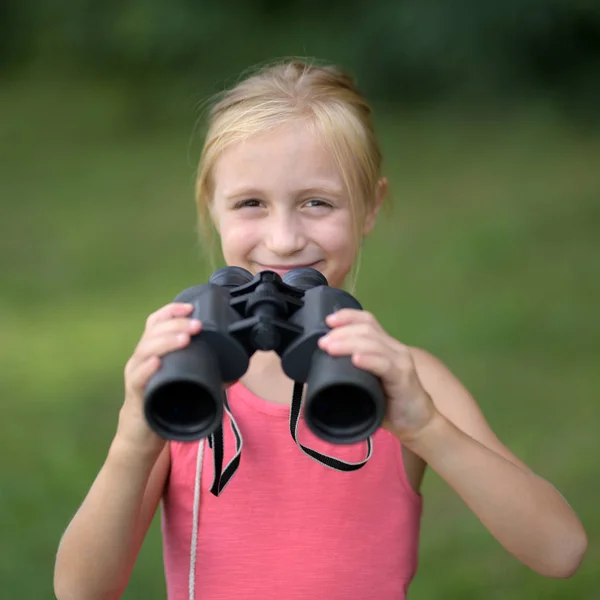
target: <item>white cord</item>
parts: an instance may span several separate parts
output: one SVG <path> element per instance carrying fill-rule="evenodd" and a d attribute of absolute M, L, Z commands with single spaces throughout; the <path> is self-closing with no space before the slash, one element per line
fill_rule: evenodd
<path fill-rule="evenodd" d="M 199 511 L 201 489 L 201 479 L 205 439 L 201 439 L 198 443 L 195 480 L 194 487 L 194 494 L 193 513 L 191 539 L 190 556 L 189 587 L 189 600 L 195 600 L 195 573 L 197 549 Z"/>

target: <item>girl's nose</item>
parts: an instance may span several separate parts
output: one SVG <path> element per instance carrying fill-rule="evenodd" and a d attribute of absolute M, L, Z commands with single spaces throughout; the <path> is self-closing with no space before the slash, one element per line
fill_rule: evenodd
<path fill-rule="evenodd" d="M 306 244 L 306 238 L 300 222 L 291 215 L 282 215 L 269 220 L 265 237 L 268 250 L 275 255 L 282 256 L 290 256 L 295 254 L 302 250 Z"/>

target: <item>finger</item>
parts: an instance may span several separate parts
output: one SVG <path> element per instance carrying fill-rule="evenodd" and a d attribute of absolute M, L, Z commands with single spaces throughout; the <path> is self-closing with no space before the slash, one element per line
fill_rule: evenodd
<path fill-rule="evenodd" d="M 183 331 L 181 332 L 173 332 L 147 338 L 141 342 L 135 353 L 135 363 L 138 364 L 153 356 L 162 356 L 168 353 L 182 348 L 188 345 L 191 339 L 191 333 Z"/>
<path fill-rule="evenodd" d="M 200 331 L 201 327 L 200 321 L 196 319 L 184 318 L 171 318 L 173 319 L 158 322 L 154 325 L 147 329 L 143 337 L 148 338 L 167 334 L 180 333 L 196 333 Z"/>
<path fill-rule="evenodd" d="M 326 335 L 324 338 L 319 339 L 318 344 L 321 349 L 333 356 L 352 355 L 356 353 L 374 353 L 389 354 L 390 350 L 383 340 L 378 337 L 368 336 L 359 337 L 355 336 L 341 336 L 328 338 Z"/>
<path fill-rule="evenodd" d="M 152 356 L 132 367 L 130 371 L 126 375 L 126 386 L 127 388 L 135 391 L 144 388 L 152 376 L 158 369 L 160 365 L 160 359 L 156 356 Z"/>
<path fill-rule="evenodd" d="M 177 317 L 181 317 L 189 315 L 193 309 L 193 305 L 189 303 L 171 303 L 162 307 L 148 316 L 146 322 L 147 326 L 152 326 L 156 323 Z"/>
<path fill-rule="evenodd" d="M 173 339 L 179 334 L 195 335 L 200 331 L 202 326 L 200 321 L 195 319 L 184 318 L 182 319 L 173 319 L 166 321 L 162 321 L 153 326 L 149 326 L 145 331 L 134 350 L 132 358 L 134 362 L 147 358 L 150 354 L 148 354 L 148 348 L 154 344 L 153 340 L 164 338 L 169 338 Z M 181 341 L 185 341 L 189 338 L 184 337 Z"/>
<path fill-rule="evenodd" d="M 393 362 L 390 357 L 380 353 L 356 353 L 352 355 L 351 360 L 354 365 L 359 368 L 370 372 L 378 377 L 384 382 L 392 380 L 391 374 L 394 368 Z"/>
<path fill-rule="evenodd" d="M 331 330 L 320 339 L 330 341 L 341 339 L 350 339 L 354 337 L 372 337 L 376 336 L 381 337 L 386 337 L 380 329 L 374 328 L 371 324 L 365 323 L 352 323 Z"/>
<path fill-rule="evenodd" d="M 377 340 L 381 347 L 386 349 L 387 353 L 397 353 L 401 352 L 403 345 L 393 338 L 386 334 L 383 330 L 378 328 L 374 329 L 371 325 L 363 324 L 354 324 L 330 330 L 327 334 L 319 339 L 319 346 L 323 349 L 332 348 L 337 345 L 353 348 L 358 340 L 363 339 L 368 339 Z"/>
<path fill-rule="evenodd" d="M 332 313 L 326 317 L 325 321 L 328 326 L 333 327 L 338 327 L 342 325 L 346 325 L 352 323 L 365 323 L 370 324 L 375 327 L 380 328 L 380 326 L 373 314 L 367 311 L 354 309 L 342 309 L 333 313 Z"/>

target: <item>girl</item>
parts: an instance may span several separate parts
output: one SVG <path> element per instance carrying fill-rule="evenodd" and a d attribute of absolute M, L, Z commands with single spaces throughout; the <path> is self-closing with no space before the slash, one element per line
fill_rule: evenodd
<path fill-rule="evenodd" d="M 125 369 L 125 399 L 106 461 L 60 543 L 55 568 L 55 591 L 59 600 L 116 599 L 123 593 L 145 535 L 161 499 L 166 576 L 169 600 L 252 598 L 345 600 L 349 598 L 404 599 L 416 569 L 422 499 L 419 490 L 427 464 L 453 488 L 501 544 L 528 567 L 548 577 L 569 577 L 575 573 L 588 545 L 582 525 L 563 497 L 546 481 L 537 476 L 496 438 L 470 394 L 442 363 L 427 352 L 392 338 L 370 312 L 344 309 L 328 316 L 329 333 L 319 340 L 320 348 L 334 356 L 349 355 L 354 364 L 379 376 L 388 402 L 385 423 L 373 436 L 373 455 L 363 468 L 349 473 L 333 470 L 308 457 L 290 438 L 288 419 L 293 383 L 283 374 L 277 354 L 257 351 L 245 376 L 228 388 L 229 405 L 244 439 L 241 465 L 220 497 L 210 493 L 213 471 L 210 447 L 203 441 L 191 443 L 166 442 L 148 428 L 143 413 L 143 390 L 164 354 L 187 345 L 203 324 L 190 319 L 191 305 L 171 302 L 148 317 L 142 337 Z M 229 90 L 213 108 L 197 177 L 197 204 L 203 224 L 211 220 L 219 234 L 225 261 L 255 273 L 267 269 L 283 274 L 294 267 L 310 266 L 322 272 L 333 287 L 343 287 L 356 262 L 362 239 L 371 232 L 386 194 L 387 182 L 380 174 L 381 156 L 372 126 L 370 108 L 349 77 L 337 69 L 290 61 L 265 68 Z M 364 459 L 364 444 L 333 446 L 313 437 L 301 419 L 297 440 L 325 454 L 355 463 Z M 235 442 L 225 425 L 225 449 L 231 456 Z"/>

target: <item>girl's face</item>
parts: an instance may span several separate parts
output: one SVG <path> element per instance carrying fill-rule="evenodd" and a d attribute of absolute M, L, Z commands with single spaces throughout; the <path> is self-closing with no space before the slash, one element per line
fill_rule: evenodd
<path fill-rule="evenodd" d="M 272 270 L 282 275 L 293 268 L 310 266 L 323 273 L 332 287 L 342 287 L 356 255 L 356 242 L 353 238 L 352 219 L 349 198 L 341 177 L 332 158 L 318 139 L 305 124 L 299 121 L 251 138 L 228 148 L 216 162 L 213 174 L 214 193 L 210 212 L 220 235 L 224 257 L 227 264 L 243 267 L 253 274 L 263 270 Z"/>

